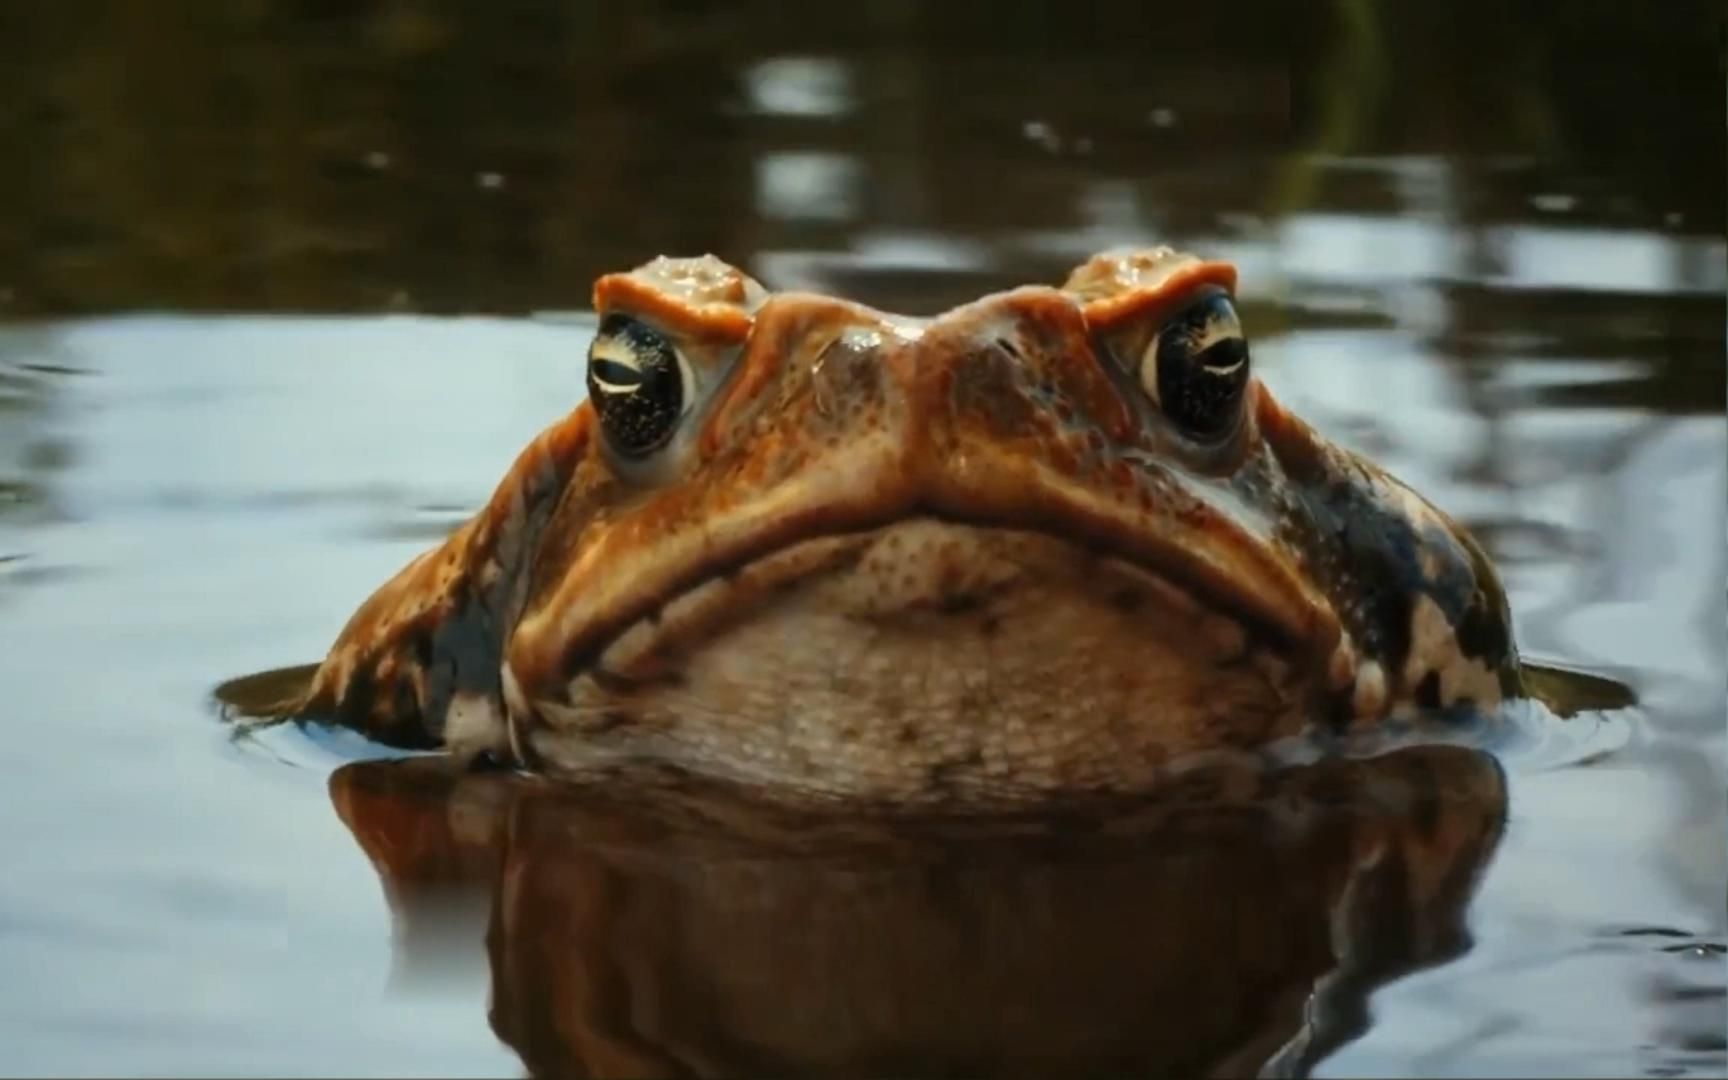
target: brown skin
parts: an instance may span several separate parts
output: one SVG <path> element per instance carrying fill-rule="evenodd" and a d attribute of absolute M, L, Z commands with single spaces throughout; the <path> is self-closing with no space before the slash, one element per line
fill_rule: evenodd
<path fill-rule="evenodd" d="M 1016 802 L 1073 792 L 1153 787 L 1173 759 L 1219 749 L 1256 747 L 1319 726 L 1365 725 L 1416 707 L 1491 707 L 1520 685 L 1503 599 L 1488 563 L 1459 527 L 1378 468 L 1323 441 L 1246 372 L 1203 432 L 1172 412 L 1161 343 L 1205 299 L 1234 291 L 1234 268 L 1159 249 L 1100 256 L 1077 269 L 1063 288 L 1021 287 L 919 322 L 818 295 L 772 294 L 716 259 L 663 260 L 597 282 L 594 305 L 601 316 L 625 316 L 678 355 L 683 407 L 660 448 L 633 454 L 588 401 L 536 438 L 473 520 L 382 587 L 348 622 L 297 712 L 331 714 L 390 743 L 489 753 L 559 775 L 578 776 L 636 761 L 659 762 L 780 792 L 903 804 Z M 1229 306 L 1195 341 L 1236 335 Z M 637 356 L 603 333 L 596 362 Z"/>

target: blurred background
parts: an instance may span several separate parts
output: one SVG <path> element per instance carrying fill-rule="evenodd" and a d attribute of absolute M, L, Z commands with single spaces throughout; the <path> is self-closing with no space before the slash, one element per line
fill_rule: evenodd
<path fill-rule="evenodd" d="M 331 807 L 327 777 L 373 748 L 291 731 L 236 745 L 215 721 L 209 693 L 224 678 L 317 658 L 360 597 L 483 502 L 520 446 L 580 400 L 591 279 L 662 254 L 716 253 L 776 287 L 832 290 L 878 306 L 922 314 L 1024 281 L 1054 281 L 1099 248 L 1162 241 L 1239 262 L 1255 365 L 1283 401 L 1337 441 L 1369 453 L 1474 528 L 1503 570 L 1526 652 L 1626 680 L 1642 700 L 1628 715 L 1562 727 L 1509 759 L 1509 826 L 1475 896 L 1465 954 L 1376 991 L 1361 1036 L 1319 1064 L 1321 1074 L 1724 1075 L 1727 968 L 1728 442 L 1724 425 L 1728 71 L 1720 3 L 1248 0 L 1237 3 L 862 3 L 292 0 L 0 3 L 0 643 L 14 761 L 0 832 L 0 1073 L 520 1074 L 521 1063 L 495 1035 L 479 926 L 462 931 L 473 965 L 433 992 L 401 984 L 400 935 L 374 869 Z"/>
<path fill-rule="evenodd" d="M 931 310 L 993 285 L 1054 274 L 1096 245 L 1154 235 L 1192 246 L 1219 242 L 1291 214 L 1442 215 L 1470 235 L 1515 222 L 1695 239 L 1722 235 L 1724 134 L 1719 7 L 1685 0 L 1637 8 L 1601 0 L 1569 4 L 1563 18 L 1534 3 L 1395 4 L 1358 0 L 1234 4 L 1043 4 L 875 2 L 788 11 L 779 3 L 667 0 L 622 4 L 535 0 L 460 5 L 412 0 L 240 0 L 216 5 L 112 3 L 0 7 L 0 153 L 0 284 L 12 316 L 165 308 L 200 311 L 526 311 L 584 306 L 592 277 L 660 254 L 711 251 L 765 274 L 839 278 L 878 301 Z M 1671 273 L 1704 289 L 1720 271 L 1707 246 L 1676 244 Z"/>

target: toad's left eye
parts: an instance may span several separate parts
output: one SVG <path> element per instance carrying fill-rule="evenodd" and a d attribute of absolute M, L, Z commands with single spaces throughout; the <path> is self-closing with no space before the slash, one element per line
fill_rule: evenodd
<path fill-rule="evenodd" d="M 1219 439 L 1235 428 L 1249 376 L 1249 348 L 1234 307 L 1228 296 L 1221 291 L 1206 295 L 1171 319 L 1150 343 L 1141 358 L 1139 377 L 1144 391 L 1185 434 L 1204 440 Z"/>
<path fill-rule="evenodd" d="M 666 337 L 638 319 L 620 313 L 604 317 L 590 349 L 587 376 L 588 391 L 608 443 L 624 458 L 642 458 L 670 441 L 693 395 L 693 376 L 687 362 Z"/>

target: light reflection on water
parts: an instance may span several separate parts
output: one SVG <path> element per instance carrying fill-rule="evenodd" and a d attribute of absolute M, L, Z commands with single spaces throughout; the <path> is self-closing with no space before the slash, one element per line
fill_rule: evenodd
<path fill-rule="evenodd" d="M 767 115 L 811 117 L 835 117 L 845 114 L 853 105 L 853 74 L 849 65 L 842 58 L 830 56 L 779 56 L 763 60 L 748 68 L 744 74 L 751 106 L 755 112 Z"/>
<path fill-rule="evenodd" d="M 1091 212 L 1092 222 L 1055 230 L 1003 231 L 987 242 L 935 232 L 859 229 L 843 250 L 768 249 L 754 255 L 752 270 L 783 288 L 834 290 L 860 273 L 994 276 L 1003 264 L 1043 268 L 1048 277 L 1102 249 L 1172 243 L 1238 264 L 1246 294 L 1322 292 L 1329 287 L 1369 288 L 1380 293 L 1474 286 L 1504 291 L 1535 290 L 1586 294 L 1716 297 L 1728 289 L 1728 266 L 1720 237 L 1525 224 L 1489 227 L 1472 234 L 1459 233 L 1456 222 L 1405 217 L 1320 213 L 1291 215 L 1271 229 L 1252 228 L 1250 237 L 1226 234 L 1171 236 L 1141 222 L 1130 208 L 1121 213 Z M 758 190 L 772 216 L 841 216 L 864 182 L 834 161 L 793 156 L 768 159 L 769 172 L 784 166 L 786 174 Z M 1113 183 L 1092 188 L 1102 197 L 1116 192 Z M 1395 313 L 1421 321 L 1423 313 L 1403 308 Z"/>

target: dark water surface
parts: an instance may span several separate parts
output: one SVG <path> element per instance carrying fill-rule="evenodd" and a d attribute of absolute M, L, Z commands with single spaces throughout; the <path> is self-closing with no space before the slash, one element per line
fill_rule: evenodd
<path fill-rule="evenodd" d="M 254 0 L 227 5 L 0 6 L 0 480 L 0 665 L 10 748 L 0 833 L 0 1073 L 515 1074 L 720 1072 L 1311 1071 L 1324 1075 L 1723 1075 L 1727 1070 L 1728 439 L 1723 420 L 1728 134 L 1718 12 L 1702 4 L 1576 5 L 1560 24 L 1519 5 L 1265 4 L 1094 8 L 888 3 L 798 19 L 776 5 L 502 3 L 452 12 L 432 3 Z M 769 281 L 921 313 L 1023 280 L 1054 280 L 1096 248 L 1157 240 L 1238 261 L 1258 370 L 1286 404 L 1338 441 L 1367 451 L 1478 531 L 1503 570 L 1526 651 L 1624 679 L 1642 704 L 1612 717 L 1513 715 L 1525 737 L 1498 757 L 1443 746 L 1266 775 L 1204 775 L 1166 799 L 1107 816 L 904 831 L 749 814 L 700 792 L 675 792 L 650 809 L 496 776 L 453 777 L 431 759 L 390 766 L 359 739 L 283 728 L 237 743 L 216 720 L 209 694 L 226 677 L 317 658 L 360 598 L 483 501 L 521 444 L 580 398 L 588 280 L 660 253 L 717 252 Z"/>

